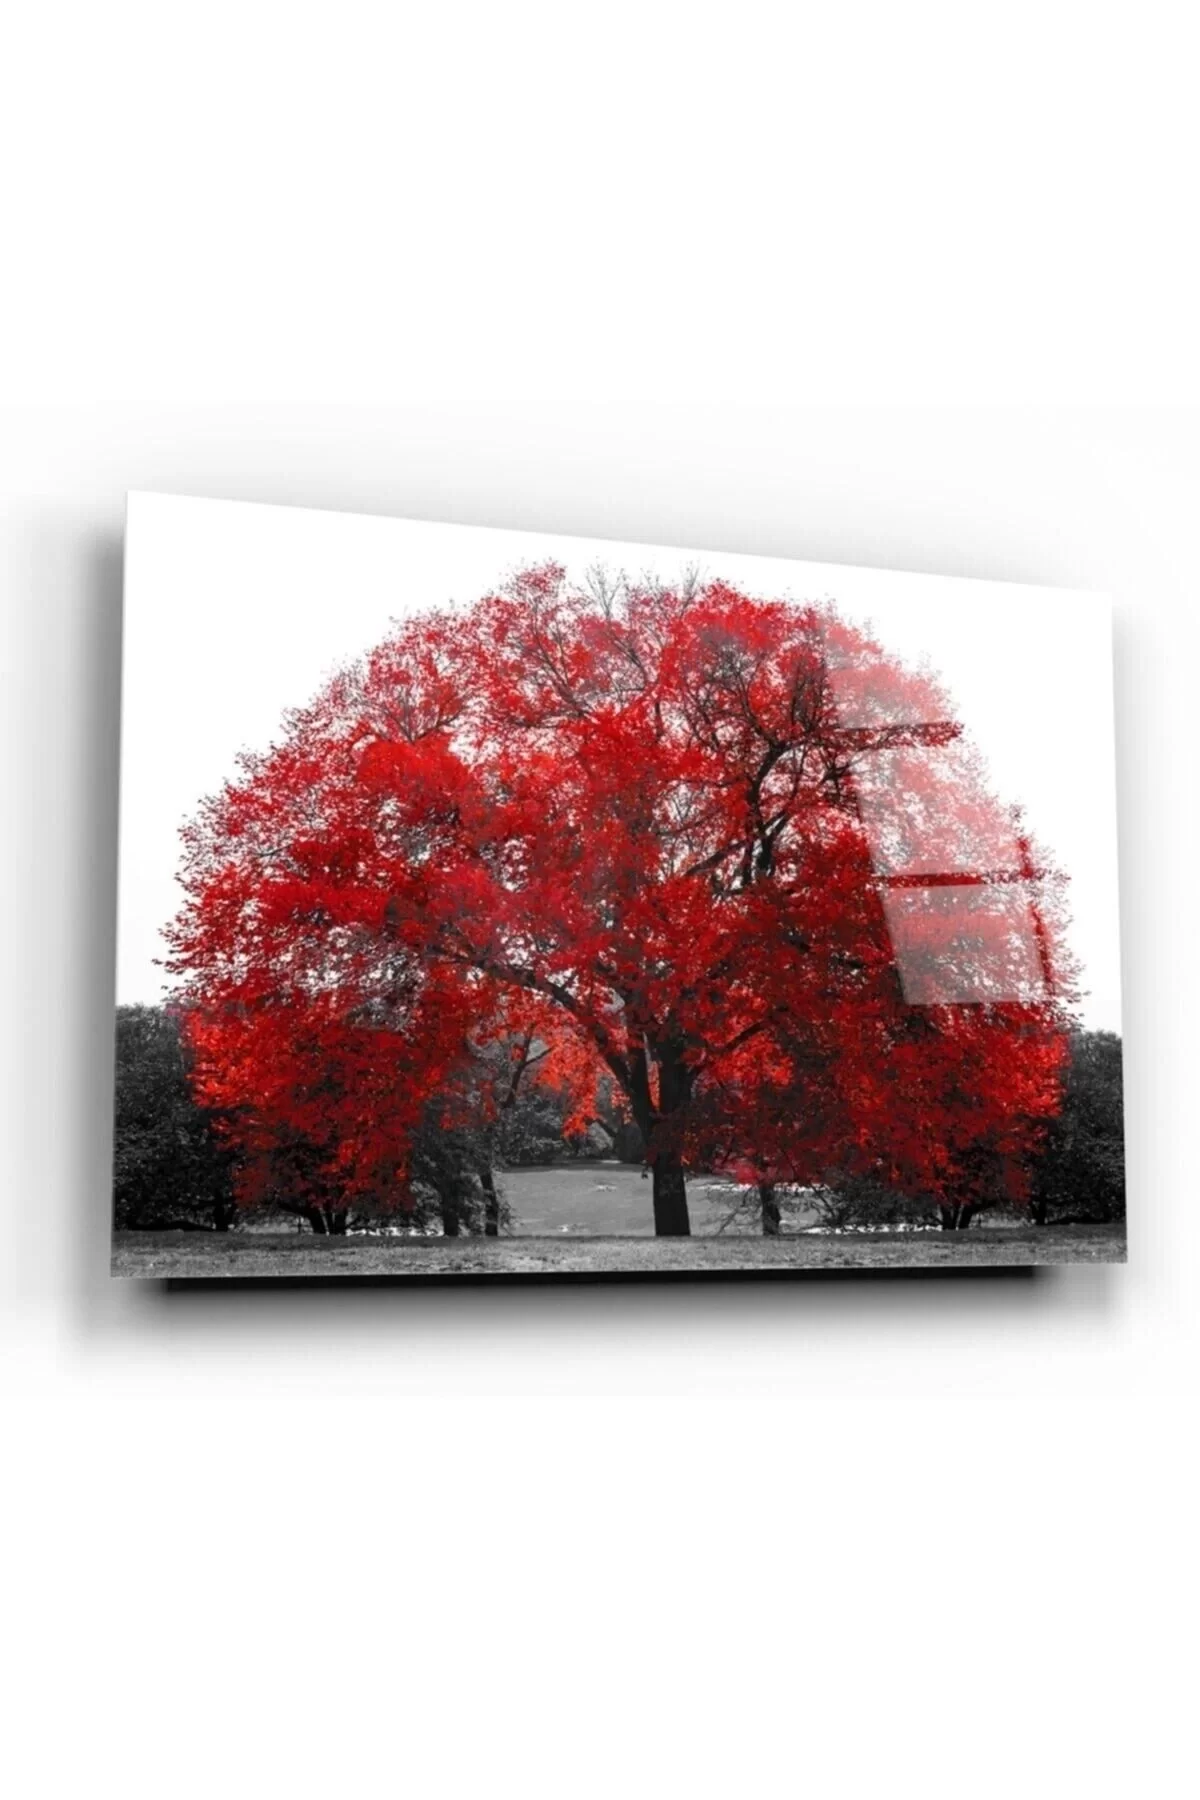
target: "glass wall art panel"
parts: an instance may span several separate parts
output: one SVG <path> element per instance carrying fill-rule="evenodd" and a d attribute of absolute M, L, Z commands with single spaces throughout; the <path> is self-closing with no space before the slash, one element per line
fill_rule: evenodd
<path fill-rule="evenodd" d="M 129 497 L 126 563 L 112 1268 L 119 1277 L 464 1280 L 791 1274 L 833 1269 L 964 1268 L 1125 1259 L 1125 1207 L 1110 611 L 1094 594 L 639 544 L 138 494 Z"/>

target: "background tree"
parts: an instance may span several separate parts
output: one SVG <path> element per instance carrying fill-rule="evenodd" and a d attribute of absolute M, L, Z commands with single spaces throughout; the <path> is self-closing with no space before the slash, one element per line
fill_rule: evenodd
<path fill-rule="evenodd" d="M 564 1058 L 561 1027 L 542 1002 L 523 992 L 498 996 L 492 1014 L 467 1036 L 463 1053 L 442 1092 L 429 1104 L 423 1128 L 415 1141 L 411 1170 L 414 1178 L 430 1184 L 439 1195 L 443 1228 L 447 1235 L 481 1228 L 486 1235 L 497 1236 L 508 1215 L 496 1179 L 496 1164 L 505 1160 L 504 1144 L 529 1146 L 540 1141 L 537 1134 L 552 1125 L 554 1151 L 561 1152 L 571 1112 L 567 1083 L 572 1073 L 584 1081 L 584 1093 L 595 1087 L 569 1042 Z M 544 1085 L 546 1069 L 554 1068 L 562 1084 L 552 1100 Z"/>
<path fill-rule="evenodd" d="M 497 1236 L 509 1216 L 496 1183 L 490 1134 L 483 1128 L 448 1124 L 441 1100 L 431 1103 L 428 1118 L 415 1137 L 410 1168 L 410 1182 L 418 1198 L 423 1187 L 435 1197 L 437 1219 L 445 1236 L 479 1233 Z"/>
<path fill-rule="evenodd" d="M 235 1215 L 232 1151 L 220 1138 L 210 1115 L 194 1101 L 188 1077 L 188 1053 L 176 1014 L 162 1008 L 139 1005 L 117 1008 L 115 1054 L 114 1221 L 120 1229 L 164 1229 L 204 1227 L 227 1231 Z"/>
<path fill-rule="evenodd" d="M 934 1204 L 926 1199 L 915 1199 L 868 1177 L 849 1175 L 833 1175 L 828 1182 L 813 1190 L 809 1198 L 820 1226 L 828 1230 L 885 1229 L 930 1224 L 937 1216 Z"/>
<path fill-rule="evenodd" d="M 1062 1109 L 1047 1127 L 1044 1143 L 1032 1166 L 1032 1216 L 1037 1224 L 1121 1220 L 1125 1214 L 1125 1182 L 1122 1041 L 1115 1033 L 1078 1031 L 1071 1036 Z"/>
<path fill-rule="evenodd" d="M 519 1097 L 499 1118 L 496 1142 L 499 1159 L 503 1166 L 549 1166 L 562 1158 L 567 1148 L 564 1127 L 570 1109 L 563 1096 L 540 1085 Z"/>

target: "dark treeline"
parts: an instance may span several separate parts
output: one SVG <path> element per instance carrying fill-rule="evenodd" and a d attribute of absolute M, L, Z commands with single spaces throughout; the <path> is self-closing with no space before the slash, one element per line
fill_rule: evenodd
<path fill-rule="evenodd" d="M 186 1228 L 227 1231 L 236 1217 L 232 1159 L 221 1143 L 212 1117 L 193 1101 L 187 1076 L 186 1055 L 176 1021 L 165 1009 L 146 1006 L 124 1006 L 117 1009 L 115 1055 L 114 1217 L 117 1228 L 154 1230 Z"/>
<path fill-rule="evenodd" d="M 226 1231 L 243 1215 L 235 1199 L 235 1161 L 222 1142 L 218 1121 L 191 1098 L 185 1049 L 176 1019 L 161 1007 L 125 1006 L 117 1012 L 114 1171 L 114 1219 L 120 1230 L 198 1229 Z M 475 1129 L 439 1124 L 440 1107 L 432 1103 L 414 1145 L 412 1168 L 413 1209 L 405 1221 L 420 1230 L 497 1235 L 510 1221 L 495 1172 L 506 1167 L 545 1166 L 586 1157 L 615 1156 L 628 1163 L 641 1164 L 645 1150 L 636 1127 L 611 1115 L 593 1122 L 584 1135 L 568 1134 L 569 1099 L 543 1086 L 533 1086 L 486 1125 Z M 1074 1034 L 1063 1110 L 1050 1127 L 1031 1172 L 1030 1218 L 1038 1225 L 1121 1221 L 1125 1210 L 1121 1039 L 1108 1031 Z M 867 1180 L 834 1180 L 799 1197 L 769 1183 L 747 1190 L 744 1207 L 770 1236 L 801 1206 L 829 1229 L 883 1228 L 940 1222 L 938 1208 Z M 334 1198 L 320 1205 L 297 1167 L 294 1189 L 283 1166 L 261 1212 L 303 1218 L 317 1234 L 344 1232 L 351 1220 Z"/>
<path fill-rule="evenodd" d="M 1112 1032 L 1082 1032 L 1074 1034 L 1063 1110 L 1049 1126 L 1046 1141 L 1034 1170 L 1032 1208 L 1035 1222 L 1042 1224 L 1124 1220 L 1125 1212 L 1125 1180 L 1122 1040 Z"/>

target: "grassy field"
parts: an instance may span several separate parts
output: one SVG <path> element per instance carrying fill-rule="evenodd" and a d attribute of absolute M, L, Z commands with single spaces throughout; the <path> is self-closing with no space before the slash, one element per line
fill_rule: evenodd
<path fill-rule="evenodd" d="M 1079 1228 L 1027 1230 L 978 1227 L 962 1234 L 920 1233 L 857 1235 L 817 1234 L 803 1228 L 816 1216 L 806 1209 L 789 1209 L 782 1237 L 764 1240 L 753 1214 L 731 1219 L 740 1191 L 721 1179 L 698 1177 L 688 1183 L 692 1238 L 656 1239 L 653 1234 L 651 1185 L 638 1168 L 611 1162 L 505 1171 L 501 1188 L 513 1214 L 510 1233 L 499 1239 L 351 1235 L 343 1238 L 316 1238 L 306 1229 L 253 1228 L 222 1235 L 194 1232 L 116 1234 L 112 1266 L 114 1275 L 170 1278 L 400 1276 L 582 1275 L 777 1271 L 830 1268 L 997 1267 L 1076 1261 L 1121 1261 L 1125 1254 L 1124 1230 Z"/>
<path fill-rule="evenodd" d="M 771 1240 L 747 1235 L 658 1239 L 643 1237 L 582 1236 L 477 1238 L 315 1237 L 305 1234 L 119 1233 L 114 1238 L 112 1273 L 117 1276 L 170 1278 L 429 1277 L 698 1274 L 836 1269 L 979 1269 L 1077 1262 L 1119 1262 L 1125 1260 L 1124 1228 L 1103 1226 L 907 1234 L 839 1235 L 802 1232 Z"/>
<path fill-rule="evenodd" d="M 564 1167 L 512 1169 L 499 1177 L 502 1194 L 512 1210 L 512 1235 L 539 1237 L 570 1235 L 653 1238 L 652 1187 L 639 1168 L 612 1160 Z M 697 1176 L 688 1182 L 688 1198 L 693 1234 L 706 1236 L 719 1230 L 738 1203 L 739 1189 L 720 1178 Z M 727 1231 L 758 1233 L 757 1221 L 748 1219 L 728 1224 Z"/>

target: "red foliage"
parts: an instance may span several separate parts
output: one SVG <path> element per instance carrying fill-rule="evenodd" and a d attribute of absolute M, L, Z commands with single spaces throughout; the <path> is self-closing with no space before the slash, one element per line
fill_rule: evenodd
<path fill-rule="evenodd" d="M 574 589 L 555 566 L 528 571 L 468 609 L 413 618 L 290 719 L 282 745 L 242 761 L 240 773 L 184 832 L 186 903 L 172 931 L 173 963 L 190 1017 L 202 1100 L 226 1112 L 250 1170 L 276 1167 L 282 1146 L 303 1145 L 309 1172 L 344 1195 L 404 1199 L 407 1143 L 432 1093 L 492 1106 L 506 1059 L 537 1040 L 540 1075 L 570 1089 L 584 1118 L 605 1072 L 650 1142 L 657 1229 L 687 1230 L 684 1160 L 719 1160 L 764 1178 L 820 1180 L 832 1169 L 866 1171 L 943 1201 L 1022 1195 L 1023 1167 L 1058 1099 L 1071 982 L 1061 949 L 1061 888 L 996 799 L 935 681 L 902 668 L 831 610 L 747 597 L 723 584 Z M 480 1055 L 492 1086 L 481 1100 Z"/>

